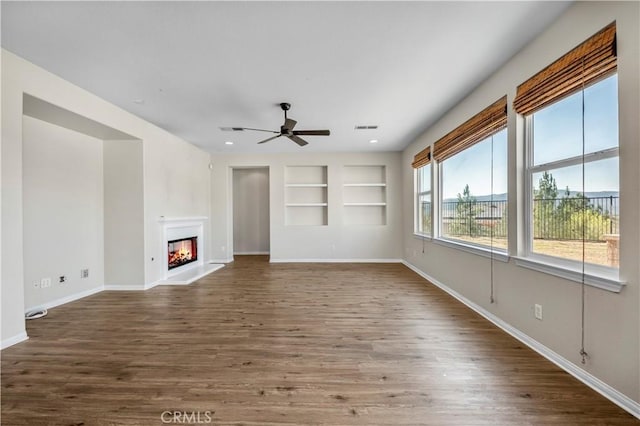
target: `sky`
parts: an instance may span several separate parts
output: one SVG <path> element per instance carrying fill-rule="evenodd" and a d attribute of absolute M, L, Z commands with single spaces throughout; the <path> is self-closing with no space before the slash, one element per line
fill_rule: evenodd
<path fill-rule="evenodd" d="M 443 184 L 443 199 L 456 198 L 468 183 L 472 194 L 477 196 L 507 193 L 507 133 L 506 129 L 493 136 L 493 141 L 489 138 L 442 162 Z M 563 159 L 582 155 L 582 92 L 578 92 L 533 114 L 534 150 L 534 164 L 539 165 Z M 587 88 L 584 92 L 585 114 L 585 154 L 618 146 L 617 74 Z M 582 165 L 552 170 L 560 195 L 568 185 L 570 190 L 579 192 L 618 191 L 619 185 L 618 157 L 585 164 L 585 188 L 582 183 Z M 491 152 L 493 144 L 493 192 L 491 186 Z M 534 185 L 537 189 L 540 175 L 536 174 L 533 178 Z"/>
<path fill-rule="evenodd" d="M 443 199 L 456 198 L 458 193 L 462 193 L 466 184 L 469 184 L 470 191 L 474 195 L 503 194 L 507 192 L 507 130 L 505 129 L 458 154 L 446 160 L 442 164 Z M 493 191 L 491 191 L 491 153 L 492 137 L 493 139 Z"/>
<path fill-rule="evenodd" d="M 581 122 L 582 106 L 582 93 L 578 92 L 534 114 L 534 165 L 582 155 L 582 126 Z M 585 150 L 586 154 L 618 146 L 617 74 L 587 88 L 584 92 L 585 113 Z M 564 190 L 568 185 L 571 190 L 583 192 L 602 191 L 618 191 L 619 185 L 618 158 L 585 164 L 585 188 L 582 190 L 582 179 L 581 166 L 575 166 L 551 172 L 556 180 L 558 188 Z M 538 179 L 534 179 L 534 183 L 537 187 Z"/>

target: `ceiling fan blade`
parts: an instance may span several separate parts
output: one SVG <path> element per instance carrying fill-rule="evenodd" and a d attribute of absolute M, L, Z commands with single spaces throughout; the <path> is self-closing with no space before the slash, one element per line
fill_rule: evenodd
<path fill-rule="evenodd" d="M 295 126 L 296 126 L 297 122 L 297 121 L 294 120 L 289 118 L 286 118 L 283 127 L 290 131 L 292 131 Z"/>
<path fill-rule="evenodd" d="M 273 140 L 282 136 L 283 135 L 279 134 L 278 135 L 271 137 L 267 139 L 263 140 L 257 143 L 260 144 L 265 143 L 269 141 Z"/>
<path fill-rule="evenodd" d="M 308 142 L 307 142 L 301 138 L 295 135 L 287 135 L 288 139 L 289 138 L 300 146 L 304 146 L 308 144 Z"/>
<path fill-rule="evenodd" d="M 233 129 L 245 130 L 258 131 L 274 133 L 281 133 L 278 131 L 269 130 L 263 129 L 251 128 L 241 127 L 236 127 Z"/>
<path fill-rule="evenodd" d="M 330 130 L 300 130 L 298 131 L 294 131 L 293 134 L 296 135 L 306 135 L 325 136 L 329 136 L 330 134 Z"/>

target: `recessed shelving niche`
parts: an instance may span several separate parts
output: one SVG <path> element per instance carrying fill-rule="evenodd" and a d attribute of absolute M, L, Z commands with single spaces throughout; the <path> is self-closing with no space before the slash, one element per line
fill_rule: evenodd
<path fill-rule="evenodd" d="M 358 166 L 344 166 L 343 177 L 343 193 L 344 223 L 347 225 L 386 225 L 386 170 L 385 166 L 375 165 L 360 165 Z"/>
<path fill-rule="evenodd" d="M 285 206 L 286 210 L 285 221 L 286 225 L 320 226 L 327 225 L 328 220 L 327 207 L 328 209 L 327 196 L 327 166 L 287 166 L 285 173 Z"/>

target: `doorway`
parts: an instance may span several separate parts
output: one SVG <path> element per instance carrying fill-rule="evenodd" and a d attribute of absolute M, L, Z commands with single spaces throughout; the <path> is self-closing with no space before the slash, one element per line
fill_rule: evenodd
<path fill-rule="evenodd" d="M 232 172 L 233 176 L 233 255 L 268 255 L 270 251 L 270 223 L 269 200 L 269 167 L 252 167 L 250 168 L 233 168 Z"/>

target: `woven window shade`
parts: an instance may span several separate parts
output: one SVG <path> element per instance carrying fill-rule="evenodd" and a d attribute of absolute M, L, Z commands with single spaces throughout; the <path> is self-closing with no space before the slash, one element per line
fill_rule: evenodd
<path fill-rule="evenodd" d="M 431 160 L 431 156 L 430 147 L 428 147 L 423 150 L 417 153 L 414 157 L 414 161 L 412 162 L 412 166 L 413 168 L 417 168 L 425 166 L 429 164 Z"/>
<path fill-rule="evenodd" d="M 470 147 L 497 132 L 505 128 L 507 124 L 507 99 L 505 95 L 504 97 L 500 99 L 437 141 L 434 146 L 433 158 L 440 162 Z"/>
<path fill-rule="evenodd" d="M 603 77 L 617 69 L 616 46 L 616 24 L 613 22 L 581 44 L 518 86 L 516 97 L 514 101 L 514 108 L 519 114 L 528 115 L 564 97 L 581 90 L 583 86 Z"/>

